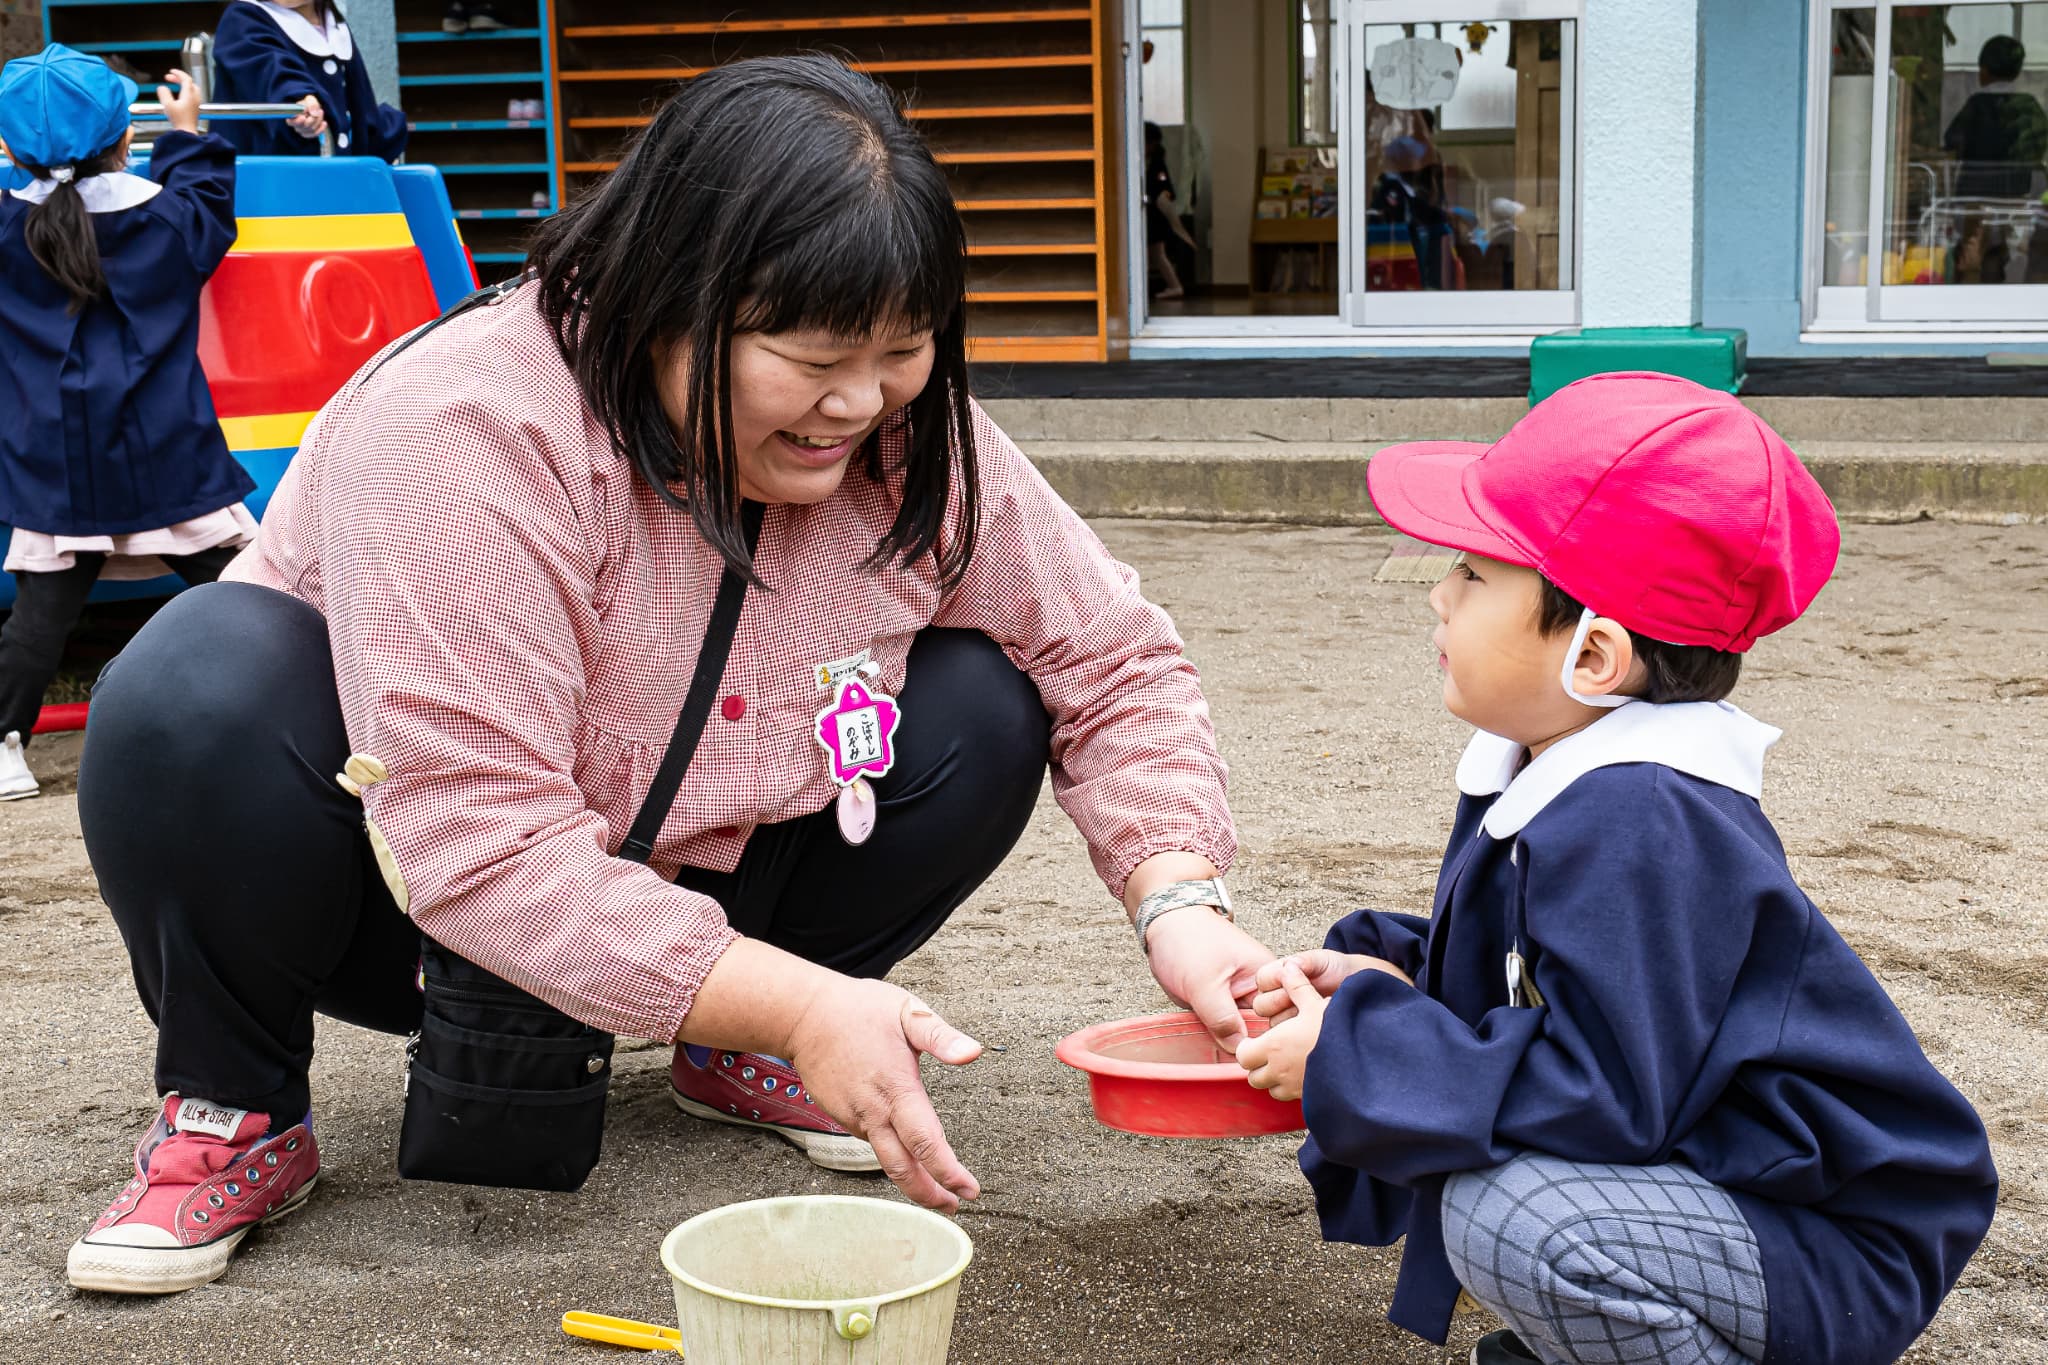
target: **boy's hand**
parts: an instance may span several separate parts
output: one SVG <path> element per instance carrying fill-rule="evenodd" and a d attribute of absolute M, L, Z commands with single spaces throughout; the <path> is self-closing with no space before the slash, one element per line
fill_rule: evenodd
<path fill-rule="evenodd" d="M 1256 982 L 1258 993 L 1254 998 L 1252 1008 L 1257 1013 L 1280 1024 L 1294 1017 L 1297 1006 L 1282 984 L 1282 968 L 1291 962 L 1319 997 L 1328 998 L 1351 975 L 1363 970 L 1383 971 L 1412 986 L 1412 978 L 1386 959 L 1362 954 L 1342 954 L 1326 948 L 1291 955 L 1267 964 L 1258 971 Z"/>
<path fill-rule="evenodd" d="M 1263 1033 L 1240 1044 L 1235 1058 L 1248 1074 L 1248 1084 L 1286 1102 L 1301 1097 L 1307 1058 L 1318 1040 L 1327 1002 L 1292 958 L 1277 962 L 1279 986 L 1292 1003 L 1292 1016 Z"/>
<path fill-rule="evenodd" d="M 200 99 L 197 85 L 190 75 L 179 69 L 173 69 L 166 74 L 168 84 L 157 87 L 158 98 L 166 117 L 173 129 L 188 133 L 198 133 Z"/>

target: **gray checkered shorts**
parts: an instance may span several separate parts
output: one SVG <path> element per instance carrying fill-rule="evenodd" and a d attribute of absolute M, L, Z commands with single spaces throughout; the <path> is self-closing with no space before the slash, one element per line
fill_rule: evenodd
<path fill-rule="evenodd" d="M 1580 1163 L 1529 1153 L 1495 1168 L 1450 1176 L 1442 1195 L 1442 1226 L 1450 1265 L 1472 1297 L 1500 1316 L 1547 1365 L 1633 1365 L 1638 1362 L 1667 1362 L 1673 1365 L 1741 1365 L 1761 1359 L 1767 1344 L 1767 1302 L 1761 1260 L 1754 1234 L 1728 1194 L 1681 1164 L 1641 1167 Z"/>

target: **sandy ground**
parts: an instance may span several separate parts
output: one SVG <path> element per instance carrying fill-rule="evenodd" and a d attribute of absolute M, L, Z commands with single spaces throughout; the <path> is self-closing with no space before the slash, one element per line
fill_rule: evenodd
<path fill-rule="evenodd" d="M 673 1320 L 656 1246 L 672 1223 L 723 1201 L 809 1191 L 881 1192 L 876 1181 L 816 1173 L 780 1142 L 684 1120 L 668 1102 L 662 1049 L 622 1053 L 601 1166 L 579 1196 L 550 1196 L 399 1182 L 393 1171 L 401 1061 L 396 1040 L 325 1024 L 313 1084 L 326 1170 L 306 1211 L 254 1236 L 219 1283 L 160 1302 L 76 1294 L 63 1281 L 64 1250 L 118 1188 L 152 1106 L 150 1033 L 76 835 L 73 738 L 35 747 L 50 795 L 0 810 L 0 1022 L 10 1043 L 0 1064 L 0 1360 L 596 1361 L 627 1358 L 557 1333 L 566 1307 Z M 1981 1107 L 1994 1136 L 2005 1195 L 1990 1237 L 1912 1361 L 2037 1362 L 2048 1358 L 2048 1021 L 2048 681 L 2048 527 L 1853 526 L 1840 575 L 1802 624 L 1758 648 L 1737 700 L 1786 729 L 1766 795 L 1802 881 L 1893 992 L 1941 1068 Z M 1001 1052 L 930 1081 L 953 1138 L 987 1190 L 962 1219 L 976 1243 L 953 1344 L 957 1361 L 1461 1361 L 1479 1323 L 1463 1319 L 1449 1350 L 1426 1345 L 1384 1323 L 1396 1253 L 1320 1244 L 1290 1139 L 1188 1144 L 1125 1137 L 1091 1121 L 1081 1079 L 1054 1061 L 1054 1041 L 1085 1023 L 1164 1007 L 1070 827 L 1047 798 L 1015 856 L 898 977 Z M 1421 588 L 1369 582 L 1390 541 L 1380 532 L 1106 523 L 1102 532 L 1176 616 L 1213 697 L 1245 850 L 1234 878 L 1244 920 L 1278 949 L 1306 946 L 1351 906 L 1425 909 L 1449 813 L 1449 772 L 1464 735 L 1438 705 Z"/>

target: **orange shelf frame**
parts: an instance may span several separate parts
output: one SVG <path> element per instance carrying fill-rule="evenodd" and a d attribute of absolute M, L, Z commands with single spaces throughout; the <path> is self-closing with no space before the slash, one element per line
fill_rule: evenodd
<path fill-rule="evenodd" d="M 981 71 L 1091 66 L 1094 59 L 1090 54 L 1054 54 L 1050 55 L 992 58 L 921 58 L 847 63 L 851 69 L 868 74 L 907 74 L 916 72 Z M 705 73 L 708 68 L 687 66 L 650 68 L 606 68 L 578 71 L 564 70 L 559 72 L 559 79 L 566 82 L 608 82 L 688 80 Z"/>
<path fill-rule="evenodd" d="M 1069 197 L 1065 198 L 987 198 L 955 201 L 956 208 L 963 212 L 1002 211 L 1023 211 L 1088 209 L 1096 206 L 1097 200 L 1087 197 Z"/>
<path fill-rule="evenodd" d="M 970 361 L 1041 362 L 1062 362 L 1103 359 L 1103 341 L 1098 335 L 1040 337 L 975 336 L 969 339 L 968 352 Z"/>
<path fill-rule="evenodd" d="M 1087 116 L 1095 111 L 1088 104 L 1048 104 L 1040 105 L 952 106 L 934 107 L 909 106 L 904 112 L 911 120 L 930 121 Z M 633 129 L 647 126 L 652 120 L 648 115 L 572 117 L 566 121 L 570 129 Z"/>
<path fill-rule="evenodd" d="M 1070 104 L 1041 104 L 974 106 L 944 106 L 922 107 L 913 105 L 906 109 L 906 115 L 913 120 L 935 121 L 939 120 L 1086 116 L 1096 112 L 1089 104 L 1074 103 Z"/>
<path fill-rule="evenodd" d="M 1097 250 L 1095 243 L 1071 242 L 1067 243 L 970 243 L 967 254 L 971 257 L 984 256 L 1022 256 L 1093 255 Z"/>
<path fill-rule="evenodd" d="M 972 303 L 1095 302 L 1098 296 L 1094 289 L 1082 290 L 968 290 L 965 301 Z"/>
<path fill-rule="evenodd" d="M 1092 148 L 1075 149 L 1052 149 L 1037 151 L 934 152 L 935 159 L 941 164 L 971 165 L 1093 161 L 1095 154 Z"/>

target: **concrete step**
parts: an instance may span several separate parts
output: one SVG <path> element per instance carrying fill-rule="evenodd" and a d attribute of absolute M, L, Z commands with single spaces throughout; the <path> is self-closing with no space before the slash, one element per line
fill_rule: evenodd
<path fill-rule="evenodd" d="M 1365 494 L 1364 466 L 1371 453 L 1389 441 L 1239 440 L 1055 440 L 1018 437 L 1019 444 L 1060 494 L 1083 515 L 1339 525 L 1376 524 L 1379 520 Z M 1936 518 L 1995 524 L 2048 521 L 2048 441 L 1977 442 L 1951 439 L 1924 441 L 1793 440 L 1791 444 L 1847 521 L 1894 521 Z"/>
<path fill-rule="evenodd" d="M 1059 441 L 1383 442 L 1416 438 L 1493 440 L 1529 410 L 1524 399 L 1508 397 L 1377 398 L 1172 398 L 1124 399 L 993 399 L 983 402 L 991 417 L 1019 442 Z M 1930 441 L 1971 444 L 2048 441 L 2048 370 L 2043 370 L 2042 396 L 1855 398 L 1758 396 L 1743 400 L 1797 448 L 1804 442 L 1875 442 Z"/>

